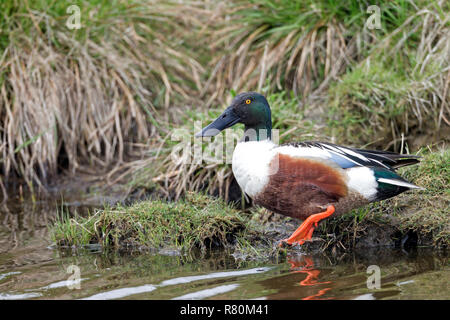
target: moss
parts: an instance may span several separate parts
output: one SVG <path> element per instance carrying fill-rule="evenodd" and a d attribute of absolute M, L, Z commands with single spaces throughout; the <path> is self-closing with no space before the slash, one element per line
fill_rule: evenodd
<path fill-rule="evenodd" d="M 392 206 L 396 216 L 400 221 L 398 228 L 404 233 L 410 230 L 418 233 L 418 240 L 419 244 L 431 244 L 435 246 L 450 246 L 450 198 L 450 150 L 446 149 L 438 152 L 426 154 L 420 164 L 421 165 L 405 168 L 401 174 L 426 190 L 404 194 L 387 202 L 385 206 Z"/>

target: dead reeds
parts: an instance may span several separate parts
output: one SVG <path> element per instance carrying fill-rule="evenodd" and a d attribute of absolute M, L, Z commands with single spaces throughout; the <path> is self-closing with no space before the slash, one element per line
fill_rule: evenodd
<path fill-rule="evenodd" d="M 332 119 L 329 123 L 333 126 L 333 134 L 342 137 L 343 142 L 356 144 L 374 142 L 373 137 L 379 137 L 372 146 L 402 152 L 406 152 L 402 145 L 411 147 L 415 150 L 423 146 L 426 141 L 435 143 L 448 141 L 450 110 L 450 94 L 449 90 L 450 78 L 450 14 L 441 14 L 431 6 L 423 8 L 412 14 L 399 26 L 375 45 L 368 56 L 353 67 L 353 71 L 344 75 L 332 85 L 329 98 Z M 351 123 L 359 123 L 352 127 Z"/>
<path fill-rule="evenodd" d="M 61 19 L 64 15 L 56 16 L 26 4 L 14 4 L 6 23 L 11 29 L 8 34 L 9 42 L 2 53 L 0 71 L 2 78 L 0 84 L 0 142 L 2 183 L 12 174 L 24 179 L 32 191 L 37 184 L 40 188 L 62 168 L 72 173 L 84 168 L 93 168 L 97 174 L 127 161 L 126 156 L 134 152 L 133 144 L 147 144 L 152 145 L 167 133 L 168 109 L 181 100 L 185 104 L 192 100 L 191 91 L 201 85 L 199 77 L 204 71 L 203 67 L 192 57 L 187 49 L 179 50 L 178 45 L 165 33 L 176 27 L 182 29 L 162 10 L 168 6 L 147 2 L 141 2 L 129 6 L 123 5 L 119 17 L 111 7 L 110 14 L 89 22 L 87 18 L 81 30 L 69 30 Z M 82 12 L 86 15 L 94 15 L 98 7 L 93 4 Z M 31 27 L 22 22 L 24 16 L 34 22 Z M 156 20 L 165 26 L 158 29 L 153 28 Z M 100 27 L 107 30 L 99 31 Z"/>

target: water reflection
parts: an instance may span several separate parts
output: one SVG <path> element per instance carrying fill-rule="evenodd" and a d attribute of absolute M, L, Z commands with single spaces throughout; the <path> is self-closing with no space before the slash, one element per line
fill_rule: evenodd
<path fill-rule="evenodd" d="M 261 285 L 265 287 L 269 291 L 274 291 L 276 292 L 265 297 L 267 299 L 275 299 L 279 300 L 292 299 L 313 300 L 314 299 L 331 299 L 328 297 L 322 297 L 332 288 L 332 281 L 326 279 L 327 271 L 328 270 L 315 267 L 314 258 L 321 258 L 310 255 L 303 255 L 297 254 L 288 256 L 286 260 L 286 264 L 289 265 L 289 269 L 282 273 L 282 275 L 261 281 Z"/>
<path fill-rule="evenodd" d="M 403 299 L 408 298 L 425 299 L 429 298 L 438 299 L 450 299 L 450 270 L 448 256 L 444 250 L 439 252 L 423 249 L 408 251 L 384 248 L 377 248 L 336 255 L 325 253 L 310 255 L 293 254 L 287 257 L 286 262 L 290 267 L 280 274 L 259 282 L 269 294 L 260 298 L 271 299 L 290 299 L 313 300 L 336 299 Z M 367 281 L 370 274 L 367 268 L 372 265 L 377 265 L 381 271 L 381 289 L 368 288 Z"/>
<path fill-rule="evenodd" d="M 326 284 L 331 284 L 331 281 L 327 281 L 319 282 L 318 278 L 321 271 L 314 268 L 314 263 L 311 255 L 305 255 L 295 258 L 289 258 L 288 262 L 291 266 L 292 273 L 302 273 L 306 274 L 306 278 L 298 283 L 301 286 L 316 286 Z M 317 299 L 332 288 L 328 287 L 323 289 L 319 289 L 317 293 L 313 295 L 307 296 L 301 300 L 308 300 Z"/>
<path fill-rule="evenodd" d="M 15 202 L 7 210 L 0 208 L 0 299 L 82 299 L 86 298 L 107 299 L 332 299 L 450 299 L 450 269 L 446 252 L 421 249 L 406 251 L 382 248 L 351 252 L 334 253 L 319 253 L 311 255 L 293 253 L 277 261 L 245 261 L 235 260 L 231 253 L 226 251 L 210 252 L 206 255 L 174 256 L 153 252 L 127 251 L 106 251 L 98 246 L 91 246 L 81 249 L 70 248 L 59 250 L 50 247 L 47 226 L 56 212 L 55 205 L 45 203 Z M 381 269 L 381 289 L 367 289 L 367 267 L 375 264 Z M 81 269 L 80 289 L 70 289 L 68 285 L 73 284 L 67 271 L 70 265 L 76 265 Z"/>
<path fill-rule="evenodd" d="M 269 262 L 237 261 L 228 253 L 217 252 L 207 257 L 165 256 L 150 253 L 85 250 L 77 250 L 67 249 L 62 251 L 47 249 L 53 255 L 52 260 L 8 268 L 0 274 L 0 299 L 46 299 L 50 298 L 67 299 L 195 299 L 346 299 L 426 298 L 441 299 L 449 298 L 449 270 L 447 254 L 434 251 L 420 250 L 407 253 L 396 250 L 381 250 L 347 253 L 337 256 L 323 253 L 311 255 L 293 254 L 282 260 Z M 381 286 L 379 290 L 367 288 L 367 267 L 376 263 L 382 271 Z M 66 271 L 69 265 L 76 265 L 81 268 L 80 290 L 72 290 L 67 287 L 69 275 Z"/>

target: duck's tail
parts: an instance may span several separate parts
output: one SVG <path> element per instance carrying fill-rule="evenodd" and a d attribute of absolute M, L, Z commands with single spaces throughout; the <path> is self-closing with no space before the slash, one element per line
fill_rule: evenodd
<path fill-rule="evenodd" d="M 418 186 L 408 181 L 400 176 L 396 172 L 380 167 L 372 168 L 377 184 L 377 191 L 376 195 L 375 200 L 382 200 L 390 198 L 410 189 L 415 189 L 424 190 L 424 188 Z"/>

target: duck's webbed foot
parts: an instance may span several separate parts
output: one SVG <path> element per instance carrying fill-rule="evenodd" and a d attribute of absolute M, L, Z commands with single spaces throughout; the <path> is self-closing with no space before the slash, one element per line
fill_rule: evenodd
<path fill-rule="evenodd" d="M 289 238 L 281 240 L 279 246 L 283 246 L 283 244 L 294 245 L 300 244 L 301 246 L 306 241 L 311 239 L 314 231 L 320 221 L 330 216 L 335 212 L 335 208 L 333 205 L 329 205 L 326 210 L 326 211 L 309 216 L 300 226 Z"/>

